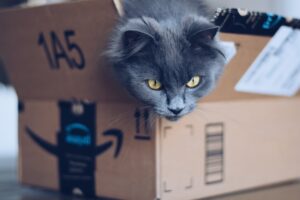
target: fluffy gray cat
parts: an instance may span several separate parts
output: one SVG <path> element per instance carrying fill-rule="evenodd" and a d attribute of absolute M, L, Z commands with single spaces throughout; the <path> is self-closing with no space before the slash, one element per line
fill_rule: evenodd
<path fill-rule="evenodd" d="M 114 67 L 118 77 L 122 83 L 132 95 L 150 107 L 158 114 L 170 120 L 174 121 L 189 113 L 197 106 L 197 102 L 214 88 L 224 67 L 226 60 L 220 44 L 216 36 L 219 29 L 208 20 L 213 14 L 203 1 L 197 0 L 123 0 L 124 15 L 120 19 L 112 36 L 107 54 Z"/>

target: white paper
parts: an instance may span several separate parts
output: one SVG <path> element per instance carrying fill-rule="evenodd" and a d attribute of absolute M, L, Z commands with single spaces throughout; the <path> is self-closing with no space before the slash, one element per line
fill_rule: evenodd
<path fill-rule="evenodd" d="M 221 44 L 223 52 L 224 53 L 226 58 L 226 62 L 227 64 L 233 59 L 237 52 L 236 47 L 234 42 L 222 41 Z"/>
<path fill-rule="evenodd" d="M 290 28 L 285 26 L 280 28 L 280 29 L 271 40 L 238 83 L 235 88 L 238 92 L 245 92 L 281 96 L 293 96 L 299 91 L 300 87 L 300 30 Z"/>

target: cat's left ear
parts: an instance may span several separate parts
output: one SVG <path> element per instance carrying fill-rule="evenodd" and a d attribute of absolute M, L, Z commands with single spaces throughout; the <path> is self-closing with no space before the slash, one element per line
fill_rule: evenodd
<path fill-rule="evenodd" d="M 123 34 L 122 40 L 123 42 L 123 50 L 127 57 L 129 57 L 136 54 L 144 49 L 150 43 L 154 41 L 154 37 L 151 34 L 144 30 L 139 30 L 135 29 L 137 30 L 126 30 Z"/>
<path fill-rule="evenodd" d="M 209 28 L 204 30 L 200 30 L 188 36 L 188 40 L 192 45 L 197 44 L 200 42 L 206 41 L 209 40 L 213 40 L 216 36 L 220 29 L 221 28 L 217 26 L 215 27 Z"/>

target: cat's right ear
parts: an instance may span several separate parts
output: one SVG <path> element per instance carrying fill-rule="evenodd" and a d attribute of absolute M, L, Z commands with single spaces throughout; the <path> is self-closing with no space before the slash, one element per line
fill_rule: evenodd
<path fill-rule="evenodd" d="M 148 47 L 149 47 L 149 44 L 155 40 L 153 36 L 145 31 L 137 30 L 125 30 L 122 36 L 123 50 L 123 52 L 127 58 L 131 57 L 131 56 L 135 55 L 143 50 Z"/>
<path fill-rule="evenodd" d="M 219 31 L 220 27 L 216 26 L 216 27 L 209 28 L 202 30 L 197 31 L 193 33 L 188 36 L 188 41 L 194 46 L 199 46 L 204 41 L 209 41 L 214 40 L 214 39 Z"/>
<path fill-rule="evenodd" d="M 142 18 L 130 19 L 124 24 L 119 24 L 116 29 L 115 34 L 109 44 L 108 50 L 105 53 L 108 57 L 113 63 L 117 63 L 125 60 L 133 56 L 140 55 L 147 52 L 151 50 L 151 45 L 156 44 L 159 40 L 159 23 L 155 20 L 151 18 L 143 17 Z"/>

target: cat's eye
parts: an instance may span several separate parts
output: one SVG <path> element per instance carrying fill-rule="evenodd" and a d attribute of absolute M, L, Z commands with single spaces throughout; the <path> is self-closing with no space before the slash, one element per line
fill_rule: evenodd
<path fill-rule="evenodd" d="M 196 88 L 201 83 L 202 79 L 202 77 L 200 76 L 195 76 L 185 85 L 189 88 Z"/>
<path fill-rule="evenodd" d="M 161 90 L 162 89 L 162 85 L 159 81 L 155 80 L 147 80 L 147 84 L 150 89 L 155 90 Z"/>

